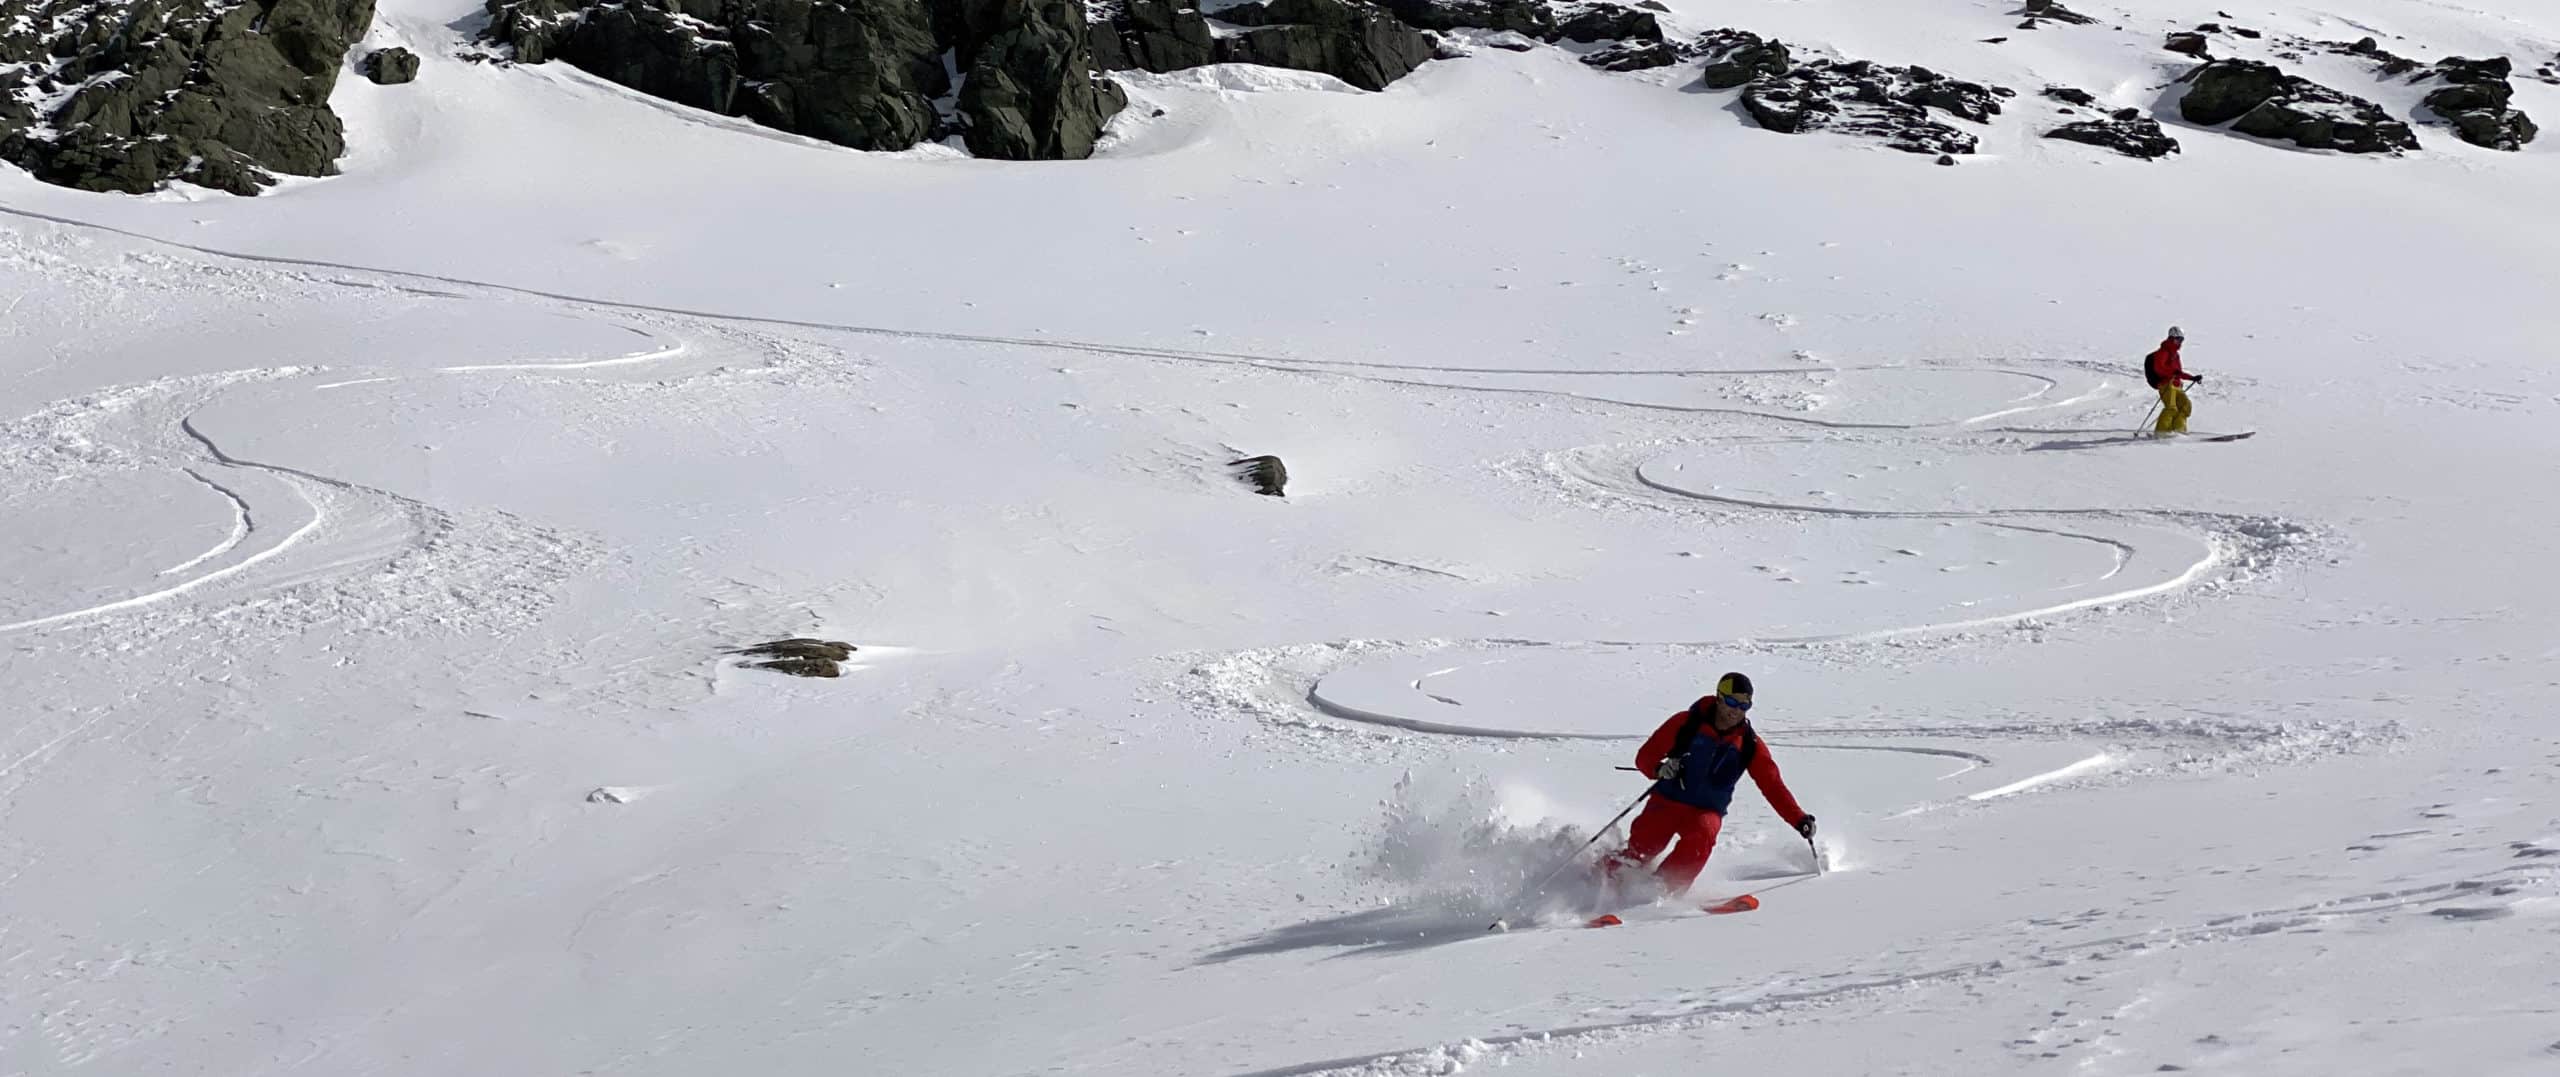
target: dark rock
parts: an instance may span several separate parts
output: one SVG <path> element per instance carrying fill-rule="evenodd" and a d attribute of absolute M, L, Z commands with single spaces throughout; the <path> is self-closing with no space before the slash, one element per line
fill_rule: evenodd
<path fill-rule="evenodd" d="M 2260 31 L 2252 29 L 2233 26 L 2228 31 L 2237 36 L 2247 39 L 2255 40 L 2263 38 L 2264 34 Z"/>
<path fill-rule="evenodd" d="M 2515 151 L 2537 138 L 2538 126 L 2524 113 L 2511 107 L 2514 91 L 2510 78 L 2514 65 L 2503 57 L 2481 60 L 2451 57 L 2439 61 L 2425 77 L 2440 78 L 2450 84 L 2430 92 L 2424 99 L 2425 108 L 2448 123 L 2465 143 L 2492 149 Z"/>
<path fill-rule="evenodd" d="M 1228 466 L 1239 478 L 1253 486 L 1258 493 L 1268 496 L 1283 497 L 1288 474 L 1283 463 L 1277 456 L 1261 455 L 1231 461 Z"/>
<path fill-rule="evenodd" d="M 694 0 L 699 12 L 669 6 L 686 0 L 488 0 L 491 41 L 510 46 L 519 62 L 563 61 L 612 82 L 667 100 L 860 149 L 906 149 L 934 133 L 940 121 L 932 101 L 950 89 L 941 54 L 952 46 L 938 39 L 925 0 L 741 0 L 721 6 Z"/>
<path fill-rule="evenodd" d="M 1268 0 L 1221 9 L 1216 13 L 1219 20 L 1251 29 L 1218 42 L 1220 62 L 1247 63 L 1329 73 L 1358 88 L 1379 91 L 1432 58 L 1434 49 L 1428 37 L 1361 0 Z"/>
<path fill-rule="evenodd" d="M 420 65 L 420 59 L 408 49 L 395 47 L 376 51 L 366 56 L 360 67 L 361 73 L 374 83 L 384 85 L 406 84 L 415 81 Z"/>
<path fill-rule="evenodd" d="M 2362 38 L 2348 46 L 2348 51 L 2354 54 L 2371 56 L 2379 54 L 2381 50 L 2378 40 L 2370 36 Z"/>
<path fill-rule="evenodd" d="M 1935 163 L 1941 166 L 1953 166 L 1957 164 L 1956 159 L 1950 155 L 1941 154 L 1937 159 Z"/>
<path fill-rule="evenodd" d="M 2210 43 L 2204 34 L 2190 33 L 2170 33 L 2165 40 L 2163 47 L 2169 51 L 2201 58 L 2210 58 Z"/>
<path fill-rule="evenodd" d="M 2077 25 L 2087 25 L 2095 23 L 2095 19 L 2071 10 L 2056 0 L 2024 0 L 2023 13 L 2029 17 L 2028 28 L 2038 21 L 2051 21 Z"/>
<path fill-rule="evenodd" d="M 2116 110 L 2111 113 L 2111 118 L 2120 121 L 2129 121 L 2142 118 L 2141 110 L 2129 107 Z"/>
<path fill-rule="evenodd" d="M 1758 73 L 1742 88 L 1741 105 L 1760 127 L 1783 133 L 1829 130 L 1872 136 L 1899 150 L 1918 154 L 1961 155 L 1973 153 L 1979 144 L 1974 136 L 1929 118 L 1931 108 L 1981 122 L 2001 111 L 2000 94 L 1989 87 L 1943 76 L 1923 68 L 1895 68 L 1868 61 L 1816 58 L 1777 74 Z"/>
<path fill-rule="evenodd" d="M 1679 52 L 1669 44 L 1660 42 L 1622 44 L 1603 49 L 1583 57 L 1581 63 L 1607 71 L 1620 72 L 1652 69 L 1671 66 L 1679 62 Z"/>
<path fill-rule="evenodd" d="M 1670 13 L 1671 9 L 1659 0 L 1641 0 L 1633 6 L 1661 13 Z"/>
<path fill-rule="evenodd" d="M 177 179 L 246 196 L 274 183 L 273 174 L 330 175 L 345 147 L 342 123 L 326 104 L 351 45 L 368 31 L 373 15 L 373 0 L 110 0 L 88 5 L 33 0 L 0 0 L 0 157 L 27 169 L 40 180 L 87 190 L 145 193 Z"/>
<path fill-rule="evenodd" d="M 2119 113 L 2110 119 L 2075 122 L 2046 132 L 2046 137 L 2103 147 L 2128 156 L 2149 160 L 2162 158 L 2180 151 L 2180 143 L 2164 132 L 2157 121 L 2137 115 L 2129 117 Z"/>
<path fill-rule="evenodd" d="M 2058 86 L 2048 86 L 2041 92 L 2044 97 L 2083 107 L 2095 107 L 2097 103 L 2095 96 L 2080 89 Z"/>
<path fill-rule="evenodd" d="M 1081 4 L 1063 0 L 564 0 L 489 0 L 491 40 L 510 46 L 519 62 L 564 61 L 614 82 L 675 102 L 862 149 L 897 150 L 955 128 L 974 154 L 1015 159 L 1079 158 L 1088 155 L 1105 121 L 1126 103 L 1116 84 L 1095 77 L 1096 59 Z M 947 119 L 933 103 L 952 89 L 945 54 L 965 77 Z M 1109 49 L 1117 58 L 1123 42 L 1113 37 Z"/>
<path fill-rule="evenodd" d="M 1553 38 L 1583 43 L 1602 41 L 1662 41 L 1664 36 L 1653 13 L 1606 3 L 1592 3 L 1557 25 Z"/>
<path fill-rule="evenodd" d="M 1981 43 L 1990 44 L 1999 44 L 2004 43 L 2009 39 L 2004 36 L 2002 37 L 1997 37 L 1981 39 Z"/>
<path fill-rule="evenodd" d="M 2254 61 L 2226 60 L 2206 64 L 2188 76 L 2193 86 L 2181 104 L 2181 113 L 2188 121 L 2209 127 L 2230 121 L 2234 131 L 2259 137 L 2291 141 L 2306 148 L 2337 150 L 2350 153 L 2396 153 L 2419 148 L 2414 133 L 2375 104 Z"/>
<path fill-rule="evenodd" d="M 1136 69 L 1162 73 L 1217 63 L 1217 46 L 1206 18 L 1194 8 L 1180 5 L 1176 0 L 1123 0 L 1091 34 L 1097 65 L 1106 70 Z M 1092 10 L 1097 16 L 1105 13 L 1098 4 Z"/>
<path fill-rule="evenodd" d="M 1445 31 L 1471 29 L 1515 32 L 1543 40 L 1551 39 L 1557 27 L 1555 14 L 1546 0 L 1387 0 L 1388 11 L 1403 22 L 1418 29 Z"/>
<path fill-rule="evenodd" d="M 806 638 L 791 638 L 734 650 L 728 653 L 766 660 L 747 663 L 753 668 L 769 670 L 802 677 L 833 678 L 841 675 L 840 664 L 850 659 L 857 648 L 847 643 Z"/>
<path fill-rule="evenodd" d="M 1106 121 L 1127 104 L 1125 94 L 1109 79 L 1096 76 L 1081 3 L 1071 0 L 942 0 L 943 41 L 955 42 L 955 63 L 965 74 L 956 103 L 963 123 L 963 139 L 972 154 L 980 157 L 1017 160 L 1081 159 L 1090 155 Z"/>
<path fill-rule="evenodd" d="M 1765 39 L 1754 33 L 1727 28 L 1701 35 L 1699 47 L 1706 61 L 1700 75 L 1706 88 L 1722 90 L 1742 86 L 1758 77 L 1783 74 L 1794 66 L 1788 48 L 1781 42 Z"/>
<path fill-rule="evenodd" d="M 832 641 L 803 637 L 794 637 L 734 650 L 729 653 L 766 658 L 812 658 L 835 662 L 847 661 L 859 648 L 841 641 Z"/>

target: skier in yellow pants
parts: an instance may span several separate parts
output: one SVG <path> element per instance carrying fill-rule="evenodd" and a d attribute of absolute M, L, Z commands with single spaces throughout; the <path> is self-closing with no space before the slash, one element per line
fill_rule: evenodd
<path fill-rule="evenodd" d="M 2161 401 L 2160 415 L 2154 427 L 2154 437 L 2186 433 L 2188 420 L 2192 412 L 2192 404 L 2184 389 L 2184 383 L 2204 381 L 2203 376 L 2184 373 L 2180 353 L 2185 337 L 2180 327 L 2172 326 L 2162 344 L 2145 359 L 2146 380 L 2158 391 Z"/>

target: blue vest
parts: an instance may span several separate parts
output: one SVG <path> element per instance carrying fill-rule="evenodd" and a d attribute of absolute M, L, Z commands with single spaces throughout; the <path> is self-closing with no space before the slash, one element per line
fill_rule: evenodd
<path fill-rule="evenodd" d="M 1709 728 L 1702 717 L 1691 718 L 1698 726 L 1690 733 L 1685 751 L 1676 746 L 1670 757 L 1683 759 L 1677 779 L 1657 783 L 1655 793 L 1682 804 L 1722 814 L 1727 813 L 1737 785 L 1760 750 L 1759 739 L 1746 720 L 1739 728 L 1742 734 L 1740 747 L 1727 743 Z"/>

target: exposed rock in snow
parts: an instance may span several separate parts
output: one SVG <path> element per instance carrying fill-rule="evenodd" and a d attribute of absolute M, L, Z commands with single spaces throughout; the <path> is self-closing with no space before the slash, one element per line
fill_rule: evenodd
<path fill-rule="evenodd" d="M 365 58 L 360 69 L 369 80 L 382 85 L 406 84 L 416 79 L 420 64 L 419 58 L 408 49 L 395 47 L 375 51 Z"/>
<path fill-rule="evenodd" d="M 2181 147 L 2176 139 L 2166 134 L 2157 121 L 2140 114 L 2139 110 L 2124 109 L 2105 119 L 2076 121 L 2048 131 L 2045 137 L 2083 143 L 2113 150 L 2124 155 L 2148 160 L 2159 159 L 2180 151 Z"/>
<path fill-rule="evenodd" d="M 1826 129 L 1874 136 L 1905 152 L 1929 154 L 1971 154 L 1978 144 L 1974 136 L 1929 118 L 1932 108 L 1974 122 L 1986 122 L 2001 111 L 2001 100 L 2015 91 L 1947 77 L 1922 67 L 1894 67 L 1863 60 L 1812 59 L 1792 66 L 1786 46 L 1745 32 L 1725 30 L 1708 35 L 1708 61 L 1701 78 L 1709 88 L 1723 88 L 1748 71 L 1742 95 L 1742 106 L 1762 128 L 1787 133 Z"/>
<path fill-rule="evenodd" d="M 1278 456 L 1260 455 L 1232 461 L 1228 466 L 1243 480 L 1254 487 L 1258 493 L 1268 496 L 1283 497 L 1288 475 L 1286 467 Z"/>
<path fill-rule="evenodd" d="M 834 678 L 841 675 L 841 663 L 849 660 L 857 648 L 844 642 L 795 637 L 740 649 L 729 653 L 764 659 L 750 664 L 754 667 L 803 677 Z"/>
<path fill-rule="evenodd" d="M 326 104 L 348 51 L 373 20 L 373 0 L 254 0 L 250 2 L 105 0 L 83 3 L 0 0 L 0 156 L 46 181 L 87 190 L 145 193 L 176 179 L 239 194 L 254 194 L 275 181 L 272 174 L 331 175 L 345 147 L 342 123 Z"/>
<path fill-rule="evenodd" d="M 1014 159 L 1087 157 L 1103 123 L 1126 103 L 1117 86 L 1094 76 L 1082 7 L 1064 0 L 865 0 L 823 4 L 802 0 L 748 0 L 694 11 L 649 0 L 489 0 L 491 39 L 512 46 L 519 61 L 563 60 L 601 77 L 671 101 L 862 149 L 903 149 L 942 132 L 933 100 L 954 88 L 943 62 L 948 52 L 961 76 L 957 104 L 961 133 L 973 154 Z"/>
<path fill-rule="evenodd" d="M 2538 127 L 2524 112 L 2511 107 L 2514 89 L 2510 79 L 2513 63 L 2502 57 L 2483 60 L 2452 57 L 2440 61 L 2420 79 L 2440 78 L 2449 84 L 2428 93 L 2424 100 L 2425 107 L 2449 123 L 2461 139 L 2476 146 L 2509 151 L 2519 150 L 2538 135 Z"/>
<path fill-rule="evenodd" d="M 2022 13 L 2026 18 L 2020 28 L 2033 29 L 2043 22 L 2056 22 L 2074 25 L 2087 25 L 2095 23 L 2095 19 L 2072 10 L 2055 0 L 2024 0 Z"/>
<path fill-rule="evenodd" d="M 1608 3 L 1583 4 L 1556 26 L 1552 38 L 1584 43 L 1603 41 L 1663 41 L 1663 34 L 1654 14 Z"/>
<path fill-rule="evenodd" d="M 1380 90 L 1432 58 L 1433 48 L 1427 36 L 1400 22 L 1381 9 L 1359 0 L 1267 0 L 1218 9 L 1216 19 L 1250 29 L 1219 41 L 1219 60 L 1324 72 L 1362 89 Z"/>
<path fill-rule="evenodd" d="M 2354 153 L 2397 153 L 2418 149 L 2418 141 L 2408 125 L 2393 119 L 2377 104 L 2281 71 L 2273 65 L 2249 60 L 2222 60 L 2204 65 L 2185 77 L 2192 85 L 2179 106 L 2187 121 L 2207 126 L 2232 125 L 2232 130 L 2258 137 L 2291 141 L 2303 147 Z"/>
<path fill-rule="evenodd" d="M 1671 66 L 1679 62 L 1681 58 L 1679 50 L 1667 43 L 1657 41 L 1641 43 L 1621 43 L 1587 55 L 1580 62 L 1603 70 L 1621 72 L 1652 69 Z"/>

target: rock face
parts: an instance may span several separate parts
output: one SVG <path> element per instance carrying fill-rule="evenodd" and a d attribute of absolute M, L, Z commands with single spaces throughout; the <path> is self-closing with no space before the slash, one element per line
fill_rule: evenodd
<path fill-rule="evenodd" d="M 1096 77 L 1082 6 L 1065 0 L 488 0 L 491 40 L 510 46 L 521 62 L 560 60 L 652 96 L 861 149 L 902 149 L 956 129 L 974 154 L 1015 159 L 1084 157 L 1125 98 L 1114 84 Z M 953 89 L 942 59 L 947 51 L 964 78 L 951 116 L 944 117 L 935 102 Z"/>
<path fill-rule="evenodd" d="M 2035 29 L 2040 22 L 2048 21 L 2074 25 L 2092 25 L 2096 20 L 2090 17 L 2071 10 L 2056 0 L 2025 0 L 2021 12 L 2026 18 L 2020 29 Z"/>
<path fill-rule="evenodd" d="M 395 47 L 376 51 L 368 55 L 359 69 L 372 82 L 383 85 L 408 84 L 416 79 L 420 65 L 419 58 L 407 49 Z"/>
<path fill-rule="evenodd" d="M 2248 60 L 2225 60 L 2208 63 L 2186 76 L 2193 84 L 2180 106 L 2184 119 L 2208 127 L 2231 122 L 2233 130 L 2258 137 L 2291 141 L 2306 148 L 2331 149 L 2349 153 L 2398 153 L 2419 148 L 2416 137 L 2407 125 L 2391 118 L 2376 104 L 2283 72 L 2272 65 Z"/>
<path fill-rule="evenodd" d="M 373 16 L 373 0 L 104 0 L 90 5 L 41 0 L 0 0 L 0 156 L 48 182 L 88 190 L 146 193 L 176 179 L 247 196 L 274 183 L 273 174 L 330 175 L 345 147 L 342 123 L 326 104 L 352 43 L 366 33 Z"/>
<path fill-rule="evenodd" d="M 1816 58 L 1791 65 L 1785 46 L 1736 31 L 1725 31 L 1710 49 L 1702 79 L 1710 89 L 1729 84 L 1744 71 L 1750 72 L 1741 96 L 1742 106 L 1761 127 L 1786 134 L 1825 129 L 1868 135 L 1904 152 L 1937 155 L 1971 155 L 1979 144 L 1973 135 L 1929 118 L 1932 109 L 1978 123 L 1990 121 L 2013 91 L 1947 77 L 1921 67 L 1891 67 L 1869 61 Z"/>
<path fill-rule="evenodd" d="M 1378 8 L 1357 0 L 1264 0 L 1220 9 L 1215 14 L 1222 21 L 1250 29 L 1219 42 L 1220 62 L 1247 63 L 1328 73 L 1360 89 L 1381 90 L 1433 57 L 1430 39 Z"/>
<path fill-rule="evenodd" d="M 2526 114 L 2511 107 L 2514 89 L 2510 79 L 2514 68 L 2504 57 L 2482 60 L 2454 57 L 2439 61 L 2426 77 L 2439 78 L 2449 83 L 2425 96 L 2424 106 L 2453 126 L 2459 138 L 2475 146 L 2515 152 L 2538 136 L 2538 127 Z"/>
<path fill-rule="evenodd" d="M 1399 20 L 1419 29 L 1443 31 L 1462 29 L 1477 29 L 1514 32 L 1542 40 L 1550 40 L 1556 35 L 1557 21 L 1553 8 L 1544 0 L 1388 0 L 1388 10 Z"/>
<path fill-rule="evenodd" d="M 1584 4 L 1558 23 L 1551 38 L 1584 43 L 1603 41 L 1663 41 L 1663 34 L 1654 14 L 1608 3 Z"/>
<path fill-rule="evenodd" d="M 1215 63 L 1243 63 L 1324 72 L 1362 89 L 1381 90 L 1434 56 L 1429 37 L 1363 0 L 1268 0 L 1217 9 L 1216 21 L 1245 30 L 1221 35 L 1213 31 L 1209 17 L 1179 0 L 1123 0 L 1117 9 L 1094 9 L 1105 25 L 1095 33 L 1097 58 L 1106 69 L 1166 72 Z"/>

